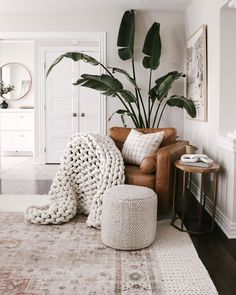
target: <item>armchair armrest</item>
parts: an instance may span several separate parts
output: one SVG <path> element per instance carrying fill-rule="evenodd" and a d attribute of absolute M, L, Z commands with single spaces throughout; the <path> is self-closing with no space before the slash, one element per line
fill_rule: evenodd
<path fill-rule="evenodd" d="M 171 207 L 173 191 L 174 179 L 174 168 L 173 163 L 179 159 L 180 159 L 181 155 L 185 154 L 186 149 L 185 146 L 189 141 L 177 141 L 176 143 L 169 145 L 159 149 L 157 154 L 156 165 L 156 178 L 155 189 L 157 193 L 161 209 L 162 207 L 167 212 Z"/>

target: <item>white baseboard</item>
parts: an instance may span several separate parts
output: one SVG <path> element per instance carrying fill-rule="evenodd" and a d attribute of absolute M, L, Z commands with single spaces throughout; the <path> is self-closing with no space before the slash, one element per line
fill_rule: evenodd
<path fill-rule="evenodd" d="M 36 156 L 34 156 L 33 159 L 33 163 L 36 164 L 45 164 L 43 163 L 42 163 L 40 157 Z"/>
<path fill-rule="evenodd" d="M 231 222 L 221 211 L 219 208 L 216 208 L 216 213 L 215 218 L 216 222 L 229 239 L 235 239 L 236 237 L 236 223 Z M 191 191 L 192 193 L 199 202 L 200 200 L 200 190 L 198 186 L 196 184 L 192 183 L 191 184 Z M 206 198 L 206 209 L 211 215 L 213 210 L 213 205 L 211 200 L 208 198 Z"/>
<path fill-rule="evenodd" d="M 1 156 L 33 156 L 33 152 L 29 151 L 2 151 L 1 154 Z"/>

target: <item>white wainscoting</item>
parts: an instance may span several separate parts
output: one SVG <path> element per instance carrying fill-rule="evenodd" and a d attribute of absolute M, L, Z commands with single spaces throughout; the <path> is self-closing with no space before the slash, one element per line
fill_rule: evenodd
<path fill-rule="evenodd" d="M 235 239 L 236 237 L 236 223 L 230 222 L 230 220 L 225 216 L 227 215 L 223 214 L 221 210 L 217 206 L 216 211 L 215 220 L 216 222 L 229 239 Z M 200 188 L 194 183 L 192 183 L 191 186 L 191 191 L 192 193 L 198 201 L 199 203 L 200 201 Z M 209 214 L 212 215 L 213 209 L 213 205 L 211 200 L 207 197 L 206 200 L 206 209 Z"/>
<path fill-rule="evenodd" d="M 216 222 L 226 235 L 230 239 L 236 239 L 236 222 L 235 218 L 236 206 L 236 184 L 235 180 L 236 174 L 236 139 L 226 136 L 221 135 L 217 137 L 217 161 L 221 166 L 221 171 L 219 175 L 218 192 L 218 199 L 216 211 Z M 192 183 L 191 187 L 191 191 L 198 201 L 200 200 L 200 189 L 196 183 Z M 212 202 L 207 196 L 206 201 L 206 209 L 211 215 L 213 207 Z"/>

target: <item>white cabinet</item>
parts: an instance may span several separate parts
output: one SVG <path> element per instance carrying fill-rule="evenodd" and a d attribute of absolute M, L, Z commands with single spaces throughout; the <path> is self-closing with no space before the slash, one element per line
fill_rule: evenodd
<path fill-rule="evenodd" d="M 25 109 L 8 109 L 4 110 L 0 110 L 0 118 L 1 140 L 1 154 L 12 154 L 29 155 L 33 155 L 34 145 L 34 114 L 33 110 Z"/>

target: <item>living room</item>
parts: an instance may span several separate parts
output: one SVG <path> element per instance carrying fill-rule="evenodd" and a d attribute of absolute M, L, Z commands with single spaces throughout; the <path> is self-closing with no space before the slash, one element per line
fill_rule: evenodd
<path fill-rule="evenodd" d="M 1 168 L 0 214 L 2 221 L 0 243 L 1 248 L 0 261 L 1 294 L 223 294 L 234 294 L 236 266 L 235 260 L 236 238 L 236 163 L 235 152 L 236 134 L 234 106 L 235 81 L 234 77 L 236 40 L 234 31 L 236 20 L 236 2 L 227 0 L 126 0 L 76 1 L 54 0 L 37 2 L 28 0 L 0 0 L 0 60 L 2 88 L 0 102 Z M 91 189 L 99 175 L 103 187 L 134 184 L 143 188 L 151 187 L 157 196 L 158 208 L 155 241 L 147 248 L 131 247 L 129 251 L 118 251 L 119 247 L 109 247 L 108 227 L 100 228 L 102 195 L 97 196 L 98 187 Z M 131 128 L 151 128 L 164 128 L 164 135 L 158 135 L 157 142 L 163 136 L 158 153 L 149 152 L 140 168 L 150 170 L 143 175 L 128 166 L 127 154 L 114 148 L 112 143 L 121 149 Z M 41 226 L 37 224 L 50 219 L 45 212 L 38 215 L 37 207 L 48 204 L 50 195 L 59 195 L 59 189 L 62 196 L 67 196 L 66 200 L 54 198 L 55 204 L 67 204 L 70 209 L 63 224 Z M 187 222 L 183 215 L 189 206 L 206 217 L 211 222 L 209 230 L 203 234 L 186 233 Z M 197 85 L 190 89 L 191 47 L 200 34 L 202 40 L 202 72 Z M 173 200 L 183 184 L 182 203 L 188 198 L 189 203 L 182 213 L 177 212 L 177 229 L 169 223 L 174 223 L 173 212 Z M 172 81 L 158 108 L 159 82 L 168 72 Z M 84 184 L 87 192 L 96 191 L 97 202 L 77 197 Z M 18 73 L 18 68 L 24 75 L 18 84 L 8 81 L 9 72 Z M 201 158 L 205 162 L 212 160 L 216 166 L 192 167 L 192 162 Z M 193 154 L 185 168 L 175 163 L 185 154 Z M 132 28 L 134 33 L 134 44 L 127 42 L 134 50 L 129 57 L 121 55 L 130 53 L 123 41 L 132 40 Z M 67 184 L 71 182 L 76 176 L 76 201 Z M 108 142 L 88 137 L 89 132 L 101 136 L 110 135 Z M 109 173 L 97 166 L 100 158 L 105 156 Z M 54 60 L 67 52 L 77 53 L 65 57 L 51 69 Z M 100 81 L 90 80 L 106 74 L 111 77 L 101 86 Z M 66 156 L 74 155 L 78 154 L 71 161 L 70 171 L 76 170 L 77 176 L 68 170 Z M 88 220 L 83 216 L 73 217 L 77 211 L 89 214 Z M 88 150 L 92 145 L 96 156 L 90 158 Z M 202 178 L 194 172 L 209 173 L 209 177 Z M 127 195 L 133 189 L 127 186 L 122 195 Z M 110 86 L 118 85 L 122 80 L 122 89 L 115 89 Z M 186 151 L 186 144 L 192 149 L 190 153 Z M 113 233 L 119 237 L 118 227 Z M 74 134 L 68 149 L 68 140 Z M 196 98 L 189 97 L 190 90 Z M 180 176 L 182 170 L 184 179 L 175 177 Z M 153 112 L 148 116 L 145 109 Z M 130 147 L 136 148 L 133 140 Z M 201 91 L 201 98 L 195 94 Z M 185 188 L 191 196 L 183 192 Z M 141 190 L 133 193 L 138 196 Z M 155 116 L 157 108 L 161 111 Z M 74 247 L 78 243 L 78 252 Z"/>

